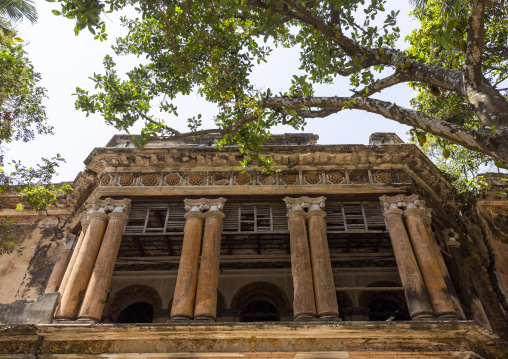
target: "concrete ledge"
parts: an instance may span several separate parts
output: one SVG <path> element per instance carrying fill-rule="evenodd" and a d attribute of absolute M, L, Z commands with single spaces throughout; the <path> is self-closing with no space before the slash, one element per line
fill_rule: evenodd
<path fill-rule="evenodd" d="M 58 291 L 53 293 L 44 293 L 35 300 L 19 300 L 6 304 L 0 304 L 0 323 L 7 324 L 48 324 L 52 322 L 54 312 L 58 297 Z"/>
<path fill-rule="evenodd" d="M 0 358 L 11 358 L 10 354 L 34 355 L 38 358 L 54 359 L 101 358 L 156 358 L 160 359 L 205 358 L 229 359 L 236 358 L 337 358 L 361 359 L 374 358 L 432 358 L 447 359 L 470 358 L 506 358 L 508 343 L 473 321 L 434 321 L 430 322 L 342 322 L 320 323 L 314 322 L 302 323 L 288 322 L 266 323 L 164 324 L 110 324 L 12 325 L 6 331 L 0 332 Z"/>

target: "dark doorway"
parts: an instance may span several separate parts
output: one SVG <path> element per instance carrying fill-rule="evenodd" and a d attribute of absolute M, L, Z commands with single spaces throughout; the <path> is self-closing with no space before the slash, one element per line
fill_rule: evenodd
<path fill-rule="evenodd" d="M 146 302 L 138 302 L 130 305 L 121 311 L 118 317 L 117 323 L 152 323 L 154 315 L 154 310 L 152 305 Z"/>
<path fill-rule="evenodd" d="M 277 309 L 273 301 L 266 297 L 262 296 L 256 296 L 247 301 L 240 315 L 240 322 L 268 322 L 279 321 L 279 314 Z"/>

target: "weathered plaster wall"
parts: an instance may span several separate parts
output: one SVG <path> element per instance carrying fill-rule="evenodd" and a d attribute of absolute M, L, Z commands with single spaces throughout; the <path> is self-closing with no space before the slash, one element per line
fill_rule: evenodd
<path fill-rule="evenodd" d="M 23 248 L 21 255 L 15 252 L 0 256 L 0 303 L 8 303 L 18 300 L 34 300 L 43 293 L 48 279 L 50 275 L 59 252 L 60 243 L 63 236 L 62 229 L 66 220 L 66 216 L 20 216 L 12 218 L 18 222 L 11 226 L 12 240 L 16 242 Z"/>

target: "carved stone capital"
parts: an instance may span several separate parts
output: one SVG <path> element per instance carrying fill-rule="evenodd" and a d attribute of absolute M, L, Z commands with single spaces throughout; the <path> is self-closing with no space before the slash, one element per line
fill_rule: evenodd
<path fill-rule="evenodd" d="M 293 211 L 303 211 L 304 208 L 306 208 L 306 204 L 303 199 L 303 197 L 296 198 L 286 197 L 282 200 L 286 203 L 286 206 L 290 212 Z"/>
<path fill-rule="evenodd" d="M 304 201 L 308 204 L 309 212 L 312 211 L 318 211 L 325 207 L 326 196 L 325 198 L 324 196 L 313 198 L 305 196 L 304 198 L 303 196 Z"/>
<path fill-rule="evenodd" d="M 398 209 L 404 207 L 405 207 L 406 203 L 405 202 L 406 196 L 401 194 L 394 196 L 386 196 L 386 195 L 379 197 L 380 201 L 382 207 L 385 212 L 394 209 Z"/>
<path fill-rule="evenodd" d="M 228 201 L 225 198 L 221 197 L 220 198 L 214 199 L 205 199 L 205 202 L 208 206 L 208 212 L 217 212 L 222 211 L 222 210 L 224 207 L 226 201 Z"/>
<path fill-rule="evenodd" d="M 131 199 L 115 200 L 111 198 L 107 198 L 103 200 L 97 200 L 87 206 L 87 214 L 90 215 L 95 212 L 102 213 L 115 212 L 122 213 L 128 215 L 130 211 L 131 203 Z"/>
<path fill-rule="evenodd" d="M 302 211 L 307 208 L 311 211 L 320 211 L 325 206 L 326 197 L 323 196 L 314 198 L 304 196 L 296 198 L 286 197 L 283 199 L 286 204 L 286 207 L 291 211 Z"/>
<path fill-rule="evenodd" d="M 184 200 L 185 208 L 188 212 L 188 213 L 193 212 L 197 212 L 202 213 L 204 210 L 209 209 L 209 205 L 206 203 L 206 199 L 204 198 L 200 198 L 202 199 L 186 199 Z"/>

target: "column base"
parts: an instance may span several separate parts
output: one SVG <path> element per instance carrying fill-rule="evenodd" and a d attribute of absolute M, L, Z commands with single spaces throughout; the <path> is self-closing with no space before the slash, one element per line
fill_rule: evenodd
<path fill-rule="evenodd" d="M 75 321 L 70 319 L 61 318 L 57 318 L 53 320 L 53 324 L 68 324 L 75 323 Z"/>
<path fill-rule="evenodd" d="M 441 315 L 440 315 L 435 319 L 440 320 L 448 320 L 455 321 L 459 320 L 459 319 L 456 314 L 443 314 Z"/>
<path fill-rule="evenodd" d="M 334 321 L 339 322 L 343 320 L 337 316 L 331 316 L 333 315 L 327 316 L 329 315 L 325 315 L 314 319 L 317 321 Z"/>
<path fill-rule="evenodd" d="M 186 316 L 173 316 L 175 317 L 171 317 L 167 322 L 168 323 L 180 323 L 189 322 L 193 319 Z"/>
<path fill-rule="evenodd" d="M 96 319 L 86 318 L 78 318 L 76 321 L 77 324 L 96 324 L 100 321 L 94 320 Z"/>
<path fill-rule="evenodd" d="M 429 321 L 436 320 L 436 318 L 431 314 L 419 314 L 421 315 L 417 315 L 412 318 L 412 321 Z"/>
<path fill-rule="evenodd" d="M 301 315 L 295 318 L 294 317 L 294 321 L 314 321 L 316 318 L 314 316 L 308 315 Z"/>
<path fill-rule="evenodd" d="M 194 320 L 196 322 L 214 322 L 217 320 L 214 318 L 202 316 L 197 316 L 199 317 L 195 317 Z"/>

